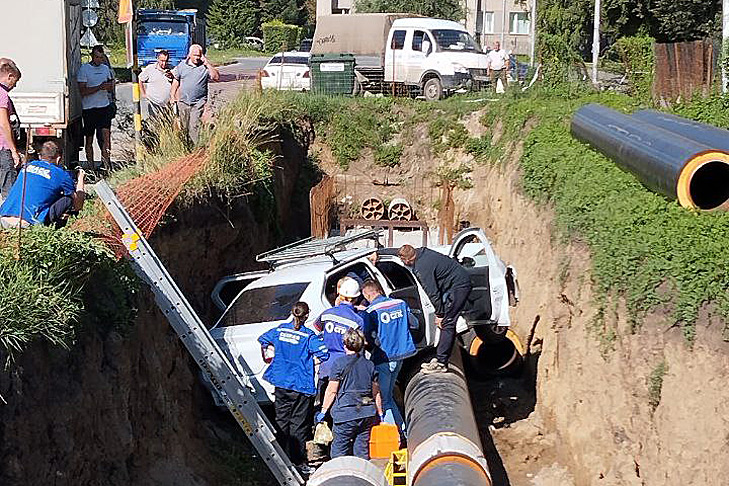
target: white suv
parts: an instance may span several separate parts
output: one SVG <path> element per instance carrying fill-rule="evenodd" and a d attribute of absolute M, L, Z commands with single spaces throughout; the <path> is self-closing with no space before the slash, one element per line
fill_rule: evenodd
<path fill-rule="evenodd" d="M 387 295 L 405 300 L 421 325 L 413 334 L 419 350 L 432 347 L 438 342 L 439 331 L 435 323 L 435 308 L 412 272 L 394 255 L 381 255 L 376 266 L 367 258 L 375 249 L 369 248 L 346 250 L 346 245 L 378 237 L 379 231 L 367 231 L 350 237 L 336 237 L 323 240 L 308 239 L 258 256 L 256 260 L 270 264 L 269 270 L 242 273 L 223 278 L 215 287 L 211 298 L 224 313 L 210 332 L 218 344 L 251 387 L 259 402 L 272 401 L 273 387 L 261 378 L 267 366 L 262 359 L 258 338 L 261 334 L 287 320 L 294 302 L 305 301 L 310 307 L 310 319 L 306 325 L 311 326 L 316 318 L 334 303 L 337 280 L 352 272 L 362 279 L 371 278 L 380 282 Z M 457 323 L 457 334 L 463 334 L 472 329 L 479 329 L 497 337 L 505 334 L 510 322 L 508 307 L 518 301 L 516 276 L 512 267 L 506 265 L 495 255 L 487 238 L 479 228 L 470 228 L 459 233 L 451 246 L 432 248 L 458 260 L 471 275 L 473 287 L 463 315 Z"/>

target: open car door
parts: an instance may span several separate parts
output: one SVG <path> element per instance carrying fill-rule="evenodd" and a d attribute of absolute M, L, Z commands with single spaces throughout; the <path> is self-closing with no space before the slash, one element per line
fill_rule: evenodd
<path fill-rule="evenodd" d="M 463 316 L 468 327 L 487 325 L 499 328 L 505 333 L 505 328 L 511 324 L 508 309 L 510 300 L 516 303 L 517 298 L 516 289 L 515 273 L 511 267 L 507 267 L 495 254 L 488 239 L 480 228 L 469 228 L 457 234 L 448 255 L 460 262 L 470 275 L 473 287 L 464 310 Z M 511 282 L 507 283 L 507 275 Z"/>
<path fill-rule="evenodd" d="M 211 294 L 211 297 L 218 310 L 225 311 L 245 287 L 255 280 L 271 272 L 268 270 L 255 271 L 247 272 L 227 276 L 218 281 Z"/>

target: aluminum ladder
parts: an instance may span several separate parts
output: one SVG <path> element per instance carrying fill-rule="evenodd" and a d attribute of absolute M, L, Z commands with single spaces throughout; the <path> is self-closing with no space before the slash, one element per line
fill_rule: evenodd
<path fill-rule="evenodd" d="M 225 403 L 231 413 L 280 484 L 284 486 L 302 486 L 305 482 L 276 441 L 273 428 L 243 380 L 223 353 L 147 241 L 140 233 L 131 217 L 122 205 L 108 184 L 102 180 L 94 185 L 97 194 L 124 234 L 122 240 L 129 253 L 134 272 L 151 287 L 157 304 L 191 355 Z"/>

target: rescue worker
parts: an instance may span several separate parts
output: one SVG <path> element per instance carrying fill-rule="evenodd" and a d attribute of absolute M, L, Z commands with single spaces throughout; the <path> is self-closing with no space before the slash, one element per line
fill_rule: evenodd
<path fill-rule="evenodd" d="M 362 293 L 370 304 L 364 314 L 364 329 L 366 340 L 371 346 L 371 359 L 378 374 L 384 412 L 384 422 L 396 424 L 403 437 L 405 429 L 403 417 L 393 397 L 394 387 L 404 359 L 416 354 L 416 347 L 410 333 L 411 322 L 415 328 L 417 320 L 412 314 L 407 303 L 402 300 L 386 297 L 380 283 L 374 280 L 367 280 L 362 287 Z"/>
<path fill-rule="evenodd" d="M 337 305 L 323 312 L 314 324 L 315 329 L 320 332 L 330 354 L 330 359 L 321 365 L 319 371 L 319 389 L 322 395 L 329 377 L 330 369 L 334 361 L 345 354 L 343 342 L 343 337 L 347 330 L 352 328 L 360 330 L 363 326 L 363 320 L 354 307 L 354 303 L 361 295 L 360 286 L 357 281 L 350 277 L 344 277 L 337 283 Z"/>
<path fill-rule="evenodd" d="M 355 328 L 349 328 L 343 336 L 345 354 L 334 361 L 321 410 L 316 417 L 316 422 L 323 422 L 330 409 L 334 426 L 331 453 L 332 458 L 348 455 L 353 455 L 369 461 L 369 440 L 372 427 L 377 424 L 378 416 L 382 419 L 382 405 L 377 373 L 373 363 L 362 355 L 365 341 L 362 331 Z"/>
<path fill-rule="evenodd" d="M 279 438 L 280 445 L 300 472 L 307 476 L 313 471 L 307 463 L 306 442 L 311 439 L 312 434 L 316 388 L 314 370 L 315 366 L 314 358 L 325 362 L 330 357 L 326 346 L 320 336 L 304 325 L 309 315 L 309 306 L 303 302 L 297 302 L 292 309 L 292 317 L 286 322 L 260 336 L 258 340 L 261 345 L 264 361 L 271 363 L 262 378 L 275 386 L 274 401 L 276 423 L 280 431 Z"/>
<path fill-rule="evenodd" d="M 436 315 L 436 324 L 440 329 L 440 335 L 436 351 L 436 358 L 422 365 L 422 370 L 427 373 L 434 372 L 446 372 L 455 339 L 455 330 L 456 322 L 466 303 L 472 287 L 469 274 L 456 260 L 428 248 L 420 248 L 416 249 L 410 245 L 404 245 L 397 250 L 391 249 L 381 249 L 376 253 L 371 254 L 369 258 L 375 265 L 378 260 L 378 254 L 396 254 L 406 266 L 410 267 L 434 306 Z"/>

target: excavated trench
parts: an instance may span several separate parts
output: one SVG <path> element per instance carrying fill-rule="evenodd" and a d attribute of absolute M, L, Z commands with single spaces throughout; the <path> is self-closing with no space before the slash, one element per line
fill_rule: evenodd
<path fill-rule="evenodd" d="M 612 355 L 601 354 L 596 336 L 588 330 L 594 314 L 589 281 L 589 253 L 578 244 L 561 245 L 554 243 L 550 209 L 536 206 L 520 194 L 517 165 L 520 149 L 516 146 L 507 165 L 476 167 L 473 176 L 475 189 L 454 192 L 456 218 L 485 228 L 500 258 L 518 267 L 522 303 L 512 311 L 513 328 L 525 349 L 522 374 L 469 380 L 469 389 L 481 438 L 495 485 L 532 486 L 723 484 L 729 473 L 729 394 L 724 385 L 729 374 L 729 346 L 721 338 L 721 324 L 708 307 L 702 311 L 695 345 L 690 349 L 678 330 L 665 329 L 660 313 L 648 317 L 642 329 L 632 332 L 620 305 L 607 324 L 618 334 Z M 196 368 L 146 291 L 140 297 L 138 318 L 129 331 L 85 327 L 69 351 L 36 343 L 11 369 L 0 372 L 0 393 L 8 403 L 0 405 L 0 485 L 94 484 L 115 485 L 270 485 L 274 482 L 231 417 L 214 407 L 209 394 L 198 381 Z M 202 319 L 209 322 L 217 316 L 208 294 L 220 276 L 253 268 L 253 256 L 281 242 L 308 235 L 308 192 L 320 176 L 306 162 L 311 127 L 299 127 L 301 132 L 283 133 L 275 187 L 276 210 L 264 217 L 246 200 L 224 201 L 216 197 L 192 207 L 173 206 L 165 223 L 152 238 L 153 245 Z M 421 171 L 436 160 L 422 141 L 405 148 L 403 172 L 412 179 L 423 181 Z M 667 365 L 656 401 L 647 382 L 659 363 Z M 427 139 L 427 131 L 415 130 L 415 135 Z M 368 167 L 359 168 L 372 180 Z"/>

